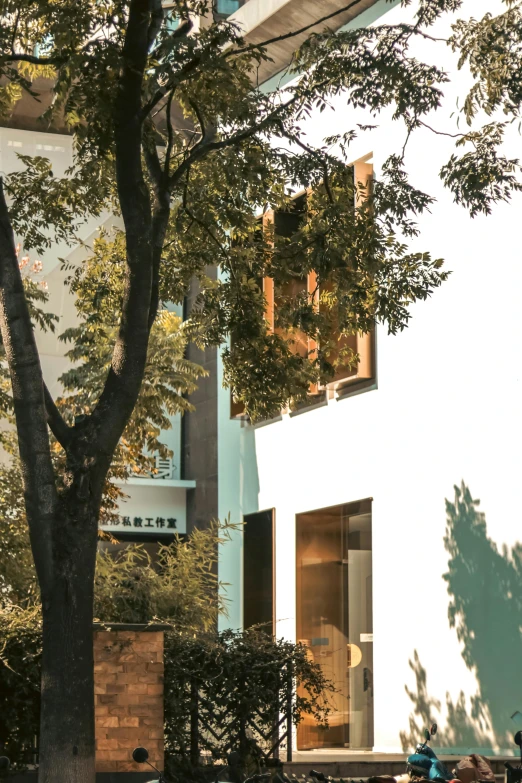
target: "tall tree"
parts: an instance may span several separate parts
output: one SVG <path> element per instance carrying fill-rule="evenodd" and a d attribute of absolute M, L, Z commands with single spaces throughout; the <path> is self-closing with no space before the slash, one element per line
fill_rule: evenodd
<path fill-rule="evenodd" d="M 195 278 L 201 291 L 189 323 L 191 339 L 218 346 L 232 333 L 234 341 L 224 355 L 226 379 L 252 418 L 273 414 L 290 401 L 306 399 L 310 383 L 331 378 L 338 336 L 369 330 L 377 320 L 396 333 L 408 324 L 410 303 L 425 298 L 446 279 L 440 261 L 409 248 L 416 236 L 415 215 L 428 208 L 433 199 L 408 184 L 400 154 L 389 158 L 371 193 L 365 193 L 346 164 L 357 127 L 316 147 L 307 142 L 299 124 L 313 109 L 321 109 L 342 92 L 349 106 L 366 108 L 373 114 L 391 106 L 412 131 L 440 103 L 445 73 L 410 56 L 409 46 L 442 12 L 458 9 L 459 0 L 420 0 L 416 23 L 311 35 L 292 59 L 293 86 L 267 93 L 255 87 L 257 65 L 270 57 L 270 43 L 247 44 L 234 24 L 212 20 L 208 0 L 178 0 L 166 15 L 159 0 L 22 0 L 4 0 L 0 8 L 0 108 L 6 121 L 19 100 L 42 100 L 42 121 L 74 134 L 74 163 L 66 178 L 55 177 L 46 159 L 22 157 L 24 171 L 4 178 L 0 199 L 0 327 L 11 383 L 28 524 L 42 600 L 43 636 L 40 780 L 46 783 L 91 783 L 94 779 L 93 667 L 91 626 L 97 530 L 105 483 L 116 449 L 126 449 L 125 432 L 138 401 L 161 303 L 181 302 Z M 123 230 L 98 247 L 97 276 L 89 299 L 80 329 L 70 335 L 75 368 L 64 377 L 65 397 L 57 406 L 45 386 L 15 244 L 17 234 L 27 250 L 51 248 L 57 239 L 73 242 L 79 223 L 107 209 L 121 216 Z M 280 288 L 310 271 L 317 275 L 322 307 L 316 307 L 316 292 L 287 297 L 277 312 L 277 330 L 267 328 L 261 278 L 269 276 Z M 290 193 L 308 188 L 307 217 L 290 237 L 259 232 L 256 216 L 267 207 L 290 211 Z M 318 347 L 314 355 L 295 352 L 291 334 L 296 327 L 314 339 Z M 104 264 L 116 259 L 123 289 L 117 293 L 103 285 Z M 220 268 L 217 281 L 207 274 L 209 265 Z M 78 295 L 83 271 L 72 279 Z M 92 344 L 93 332 L 103 344 L 102 350 Z M 175 377 L 165 386 L 180 391 Z M 335 26 L 335 13 L 321 20 Z"/>

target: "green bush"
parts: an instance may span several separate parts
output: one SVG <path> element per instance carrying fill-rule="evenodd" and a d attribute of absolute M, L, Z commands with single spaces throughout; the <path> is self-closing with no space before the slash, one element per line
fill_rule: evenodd
<path fill-rule="evenodd" d="M 226 614 L 226 600 L 215 570 L 218 545 L 228 539 L 234 524 L 214 522 L 205 530 L 196 530 L 186 539 L 177 538 L 170 546 L 161 547 L 158 562 L 153 562 L 140 545 L 130 546 L 113 557 L 106 552 L 98 555 L 95 591 L 95 617 L 104 622 L 146 623 L 155 620 L 170 623 L 173 630 L 165 635 L 165 705 L 166 749 L 171 769 L 191 767 L 189 727 L 191 688 L 197 687 L 200 698 L 200 716 L 207 721 L 207 729 L 201 731 L 200 749 L 207 752 L 212 761 L 223 761 L 230 746 L 241 751 L 243 765 L 267 748 L 272 728 L 287 694 L 288 665 L 299 688 L 291 706 L 293 724 L 297 724 L 305 713 L 313 715 L 320 724 L 325 724 L 328 713 L 327 696 L 333 689 L 317 665 L 310 661 L 304 647 L 280 640 L 275 641 L 259 630 L 237 633 L 211 634 L 220 614 Z M 0 580 L 0 752 L 9 756 L 17 768 L 31 763 L 35 737 L 39 729 L 41 622 L 39 605 L 30 600 L 21 606 L 14 604 L 10 596 L 21 597 L 15 589 L 2 593 Z M 31 567 L 19 585 L 30 582 Z M 224 734 L 220 740 L 213 738 L 211 729 Z M 257 729 L 251 720 L 256 715 Z"/>
<path fill-rule="evenodd" d="M 231 532 L 239 527 L 229 522 L 212 521 L 204 530 L 195 529 L 187 538 L 176 537 L 171 545 L 160 546 L 157 560 L 153 561 L 141 545 L 128 546 L 115 555 L 108 552 L 98 553 L 95 583 L 95 617 L 105 622 L 147 623 L 155 619 L 171 623 L 176 631 L 187 634 L 207 632 L 216 627 L 218 616 L 227 612 L 226 585 L 220 583 L 215 569 L 218 547 L 230 539 Z"/>
<path fill-rule="evenodd" d="M 156 619 L 170 623 L 179 635 L 206 631 L 215 626 L 219 613 L 226 613 L 226 601 L 214 568 L 218 545 L 226 540 L 235 526 L 228 523 L 212 522 L 207 529 L 195 531 L 185 539 L 176 538 L 172 544 L 160 548 L 159 561 L 155 564 L 140 545 L 129 546 L 113 557 L 107 553 L 98 553 L 95 592 L 95 617 L 104 622 L 146 623 Z M 18 527 L 6 516 L 0 524 L 0 542 L 13 529 L 18 535 L 19 549 L 22 556 L 18 575 L 13 563 L 0 562 L 0 752 L 10 757 L 15 767 L 22 767 L 33 760 L 31 750 L 39 728 L 41 629 L 40 606 L 35 601 L 37 594 L 22 603 L 23 588 L 34 581 L 34 568 L 31 561 L 25 525 Z M 0 470 L 0 494 L 3 488 Z"/>
<path fill-rule="evenodd" d="M 191 717 L 194 721 L 196 698 L 198 705 L 198 719 L 199 750 L 208 762 L 224 762 L 230 749 L 239 752 L 244 771 L 251 771 L 275 743 L 273 727 L 287 708 L 289 676 L 292 681 L 290 711 L 293 725 L 298 725 L 305 714 L 312 715 L 319 724 L 326 727 L 329 712 L 328 697 L 334 690 L 333 684 L 326 679 L 320 666 L 311 661 L 304 646 L 283 640 L 275 640 L 259 629 L 253 629 L 242 633 L 229 631 L 206 638 L 187 638 L 170 632 L 165 639 L 165 736 L 168 767 L 171 773 L 192 770 L 201 759 L 194 758 L 191 746 Z M 285 731 L 287 724 L 283 721 L 279 734 Z"/>
<path fill-rule="evenodd" d="M 0 755 L 8 755 L 17 767 L 32 762 L 32 752 L 39 729 L 40 687 L 41 623 L 39 608 L 22 609 L 16 606 L 9 606 L 0 611 Z"/>

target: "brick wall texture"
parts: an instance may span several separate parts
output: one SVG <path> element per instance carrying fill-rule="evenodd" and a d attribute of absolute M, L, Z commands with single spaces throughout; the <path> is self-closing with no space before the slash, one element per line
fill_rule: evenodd
<path fill-rule="evenodd" d="M 96 726 L 96 771 L 103 772 L 143 771 L 148 768 L 132 762 L 132 750 L 138 746 L 144 746 L 149 750 L 149 761 L 162 771 L 164 758 L 163 711 L 163 631 L 132 631 L 94 631 L 95 722 Z"/>

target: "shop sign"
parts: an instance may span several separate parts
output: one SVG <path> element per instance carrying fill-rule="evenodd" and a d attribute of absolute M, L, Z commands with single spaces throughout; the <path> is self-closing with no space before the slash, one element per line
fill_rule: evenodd
<path fill-rule="evenodd" d="M 165 518 L 158 516 L 154 517 L 130 516 L 119 516 L 102 524 L 102 529 L 111 530 L 115 528 L 119 530 L 124 530 L 140 532 L 144 530 L 148 532 L 157 531 L 163 532 L 164 530 L 173 532 L 177 530 L 177 519 L 172 517 Z"/>

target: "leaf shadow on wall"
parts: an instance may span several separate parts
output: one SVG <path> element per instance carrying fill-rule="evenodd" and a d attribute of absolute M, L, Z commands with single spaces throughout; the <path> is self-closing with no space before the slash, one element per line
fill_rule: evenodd
<path fill-rule="evenodd" d="M 517 543 L 511 550 L 504 545 L 501 550 L 488 535 L 485 514 L 479 510 L 479 501 L 474 499 L 463 481 L 455 490 L 454 502 L 446 501 L 447 523 L 444 544 L 449 556 L 448 570 L 444 577 L 450 598 L 448 612 L 449 626 L 455 629 L 460 642 L 463 661 L 476 677 L 478 690 L 468 703 L 462 690 L 455 702 L 448 692 L 446 698 L 447 717 L 437 737 L 437 746 L 449 748 L 511 747 L 514 727 L 511 717 L 516 710 L 522 711 L 522 680 L 521 673 L 522 649 L 522 544 Z M 414 708 L 409 720 L 409 730 L 399 733 L 404 750 L 412 749 L 422 736 L 422 730 L 432 721 L 437 720 L 442 704 L 429 695 L 426 672 L 416 650 L 410 664 L 416 680 L 416 689 L 405 688 Z M 444 649 L 440 649 L 440 665 L 444 666 Z"/>

